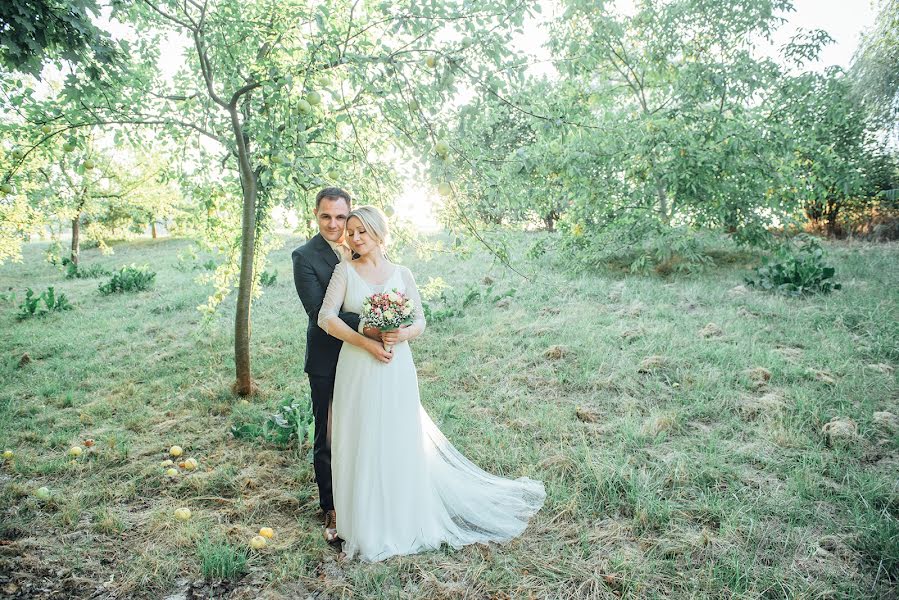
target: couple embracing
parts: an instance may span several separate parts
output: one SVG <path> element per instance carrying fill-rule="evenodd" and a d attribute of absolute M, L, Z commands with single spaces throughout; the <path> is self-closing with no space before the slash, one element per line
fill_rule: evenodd
<path fill-rule="evenodd" d="M 542 506 L 546 494 L 542 483 L 523 477 L 514 481 L 488 474 L 461 455 L 445 438 L 421 406 L 416 372 L 408 342 L 423 333 L 425 326 L 420 297 L 410 270 L 387 260 L 385 249 L 389 234 L 386 216 L 372 205 L 353 209 L 350 194 L 339 188 L 327 188 L 317 193 L 315 215 L 320 232 L 292 253 L 296 289 L 309 318 L 305 364 L 310 383 L 315 427 L 313 461 L 321 508 L 325 513 L 324 536 L 330 542 L 342 542 L 346 557 L 372 561 L 438 548 L 444 543 L 457 548 L 467 544 L 508 541 L 522 533 L 530 517 Z M 372 294 L 396 290 L 414 301 L 414 323 L 394 331 L 380 331 L 361 320 L 363 301 Z"/>

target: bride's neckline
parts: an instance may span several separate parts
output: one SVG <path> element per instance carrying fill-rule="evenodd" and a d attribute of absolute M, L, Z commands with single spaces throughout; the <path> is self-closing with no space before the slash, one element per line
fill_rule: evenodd
<path fill-rule="evenodd" d="M 353 265 L 351 261 L 347 261 L 348 266 L 356 275 L 360 279 L 370 287 L 381 287 L 387 284 L 392 278 L 396 272 L 398 268 L 398 266 L 394 264 L 392 269 L 389 275 L 385 278 L 383 282 L 379 283 L 374 283 L 370 282 L 363 277 L 356 269 Z"/>

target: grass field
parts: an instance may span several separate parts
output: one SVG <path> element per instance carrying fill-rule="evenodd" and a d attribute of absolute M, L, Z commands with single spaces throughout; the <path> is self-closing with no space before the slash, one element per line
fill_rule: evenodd
<path fill-rule="evenodd" d="M 436 253 L 427 261 L 408 251 L 402 257 L 422 286 L 439 276 L 452 288 L 430 307 L 441 314 L 414 345 L 424 405 L 449 439 L 472 460 L 497 475 L 537 477 L 546 483 L 548 500 L 523 537 L 505 546 L 477 546 L 367 564 L 341 562 L 321 539 L 316 493 L 306 448 L 281 446 L 229 433 L 235 423 L 260 422 L 287 400 L 305 401 L 309 388 L 302 370 L 306 318 L 292 285 L 288 254 L 299 241 L 293 238 L 271 256 L 269 269 L 280 274 L 253 308 L 253 370 L 263 392 L 248 405 L 231 396 L 233 299 L 208 321 L 196 309 L 208 292 L 193 281 L 206 257 L 184 263 L 185 239 L 119 244 L 111 257 L 85 250 L 84 264 L 149 264 L 158 274 L 152 291 L 104 297 L 96 291 L 100 279 L 68 280 L 43 258 L 44 245 L 27 246 L 23 263 L 0 266 L 0 401 L 0 444 L 16 453 L 0 467 L 0 596 L 12 598 L 296 598 L 317 597 L 398 598 L 889 598 L 899 591 L 899 361 L 899 245 L 827 245 L 844 289 L 826 297 L 793 300 L 738 288 L 753 258 L 738 255 L 698 276 L 637 277 L 616 271 L 573 273 L 550 255 L 525 265 L 530 282 L 499 268 L 483 254 Z M 14 317 L 26 285 L 41 291 L 51 284 L 71 297 L 75 310 L 19 321 Z M 160 464 L 175 443 L 200 467 L 169 479 Z M 277 535 L 264 550 L 247 552 L 248 539 L 262 526 L 274 527 Z M 75 460 L 66 451 L 88 437 L 96 444 Z M 184 523 L 171 516 L 176 507 L 190 507 L 194 516 Z M 52 491 L 48 501 L 33 495 L 41 485 Z M 525 249 L 533 237 L 512 241 Z"/>

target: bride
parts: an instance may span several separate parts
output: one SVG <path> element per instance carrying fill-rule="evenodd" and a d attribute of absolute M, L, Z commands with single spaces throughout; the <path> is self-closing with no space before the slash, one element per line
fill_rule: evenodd
<path fill-rule="evenodd" d="M 420 404 L 417 376 L 408 341 L 422 334 L 426 327 L 420 297 L 410 270 L 387 260 L 384 251 L 389 232 L 386 217 L 374 206 L 361 206 L 350 212 L 346 221 L 348 243 L 358 259 L 340 262 L 332 275 L 317 322 L 328 334 L 343 340 L 336 372 L 331 424 L 333 485 L 338 532 L 346 557 L 374 561 L 436 548 L 444 542 L 455 548 L 476 542 L 507 541 L 521 534 L 546 497 L 543 484 L 525 477 L 513 480 L 490 475 L 462 456 L 441 433 Z M 338 317 L 340 310 L 362 313 L 362 300 L 374 293 L 396 289 L 415 301 L 415 323 L 399 330 L 380 333 L 384 344 L 393 344 L 392 356 L 384 363 L 382 342 L 358 334 Z"/>

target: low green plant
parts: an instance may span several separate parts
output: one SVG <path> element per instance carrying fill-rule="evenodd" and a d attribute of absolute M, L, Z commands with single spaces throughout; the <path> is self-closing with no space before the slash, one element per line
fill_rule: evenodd
<path fill-rule="evenodd" d="M 114 273 L 111 279 L 104 283 L 100 284 L 99 290 L 102 295 L 109 295 L 115 293 L 119 293 L 143 291 L 149 289 L 155 279 L 156 273 L 150 270 L 145 266 L 139 267 L 132 265 L 122 267 L 118 272 Z"/>
<path fill-rule="evenodd" d="M 300 443 L 307 439 L 311 439 L 313 431 L 313 416 L 311 410 L 311 401 L 307 399 L 299 400 L 292 398 L 287 398 L 282 402 L 277 411 L 266 416 L 258 413 L 241 413 L 235 415 L 235 422 L 231 427 L 231 432 L 234 437 L 240 439 L 254 439 L 261 438 L 266 441 L 281 447 L 287 447 L 296 441 Z"/>
<path fill-rule="evenodd" d="M 744 278 L 747 284 L 759 289 L 789 296 L 800 296 L 808 294 L 820 293 L 824 294 L 841 289 L 841 284 L 832 281 L 835 271 L 834 267 L 825 264 L 825 254 L 819 243 L 809 236 L 803 236 L 797 239 L 798 244 L 795 248 L 785 247 L 777 251 L 773 259 L 765 259 L 763 265 L 755 269 L 755 277 Z"/>
<path fill-rule="evenodd" d="M 275 285 L 277 282 L 277 272 L 270 273 L 264 270 L 259 276 L 259 280 L 260 284 L 264 287 L 269 287 Z"/>
<path fill-rule="evenodd" d="M 660 275 L 668 275 L 674 272 L 681 273 L 698 272 L 712 265 L 712 259 L 708 254 L 708 249 L 704 240 L 701 236 L 685 227 L 673 227 L 662 229 L 646 240 L 637 256 L 630 265 L 630 272 L 635 273 L 647 274 L 651 270 Z"/>
<path fill-rule="evenodd" d="M 422 309 L 427 322 L 436 323 L 452 318 L 465 316 L 465 310 L 479 301 L 487 301 L 494 304 L 506 298 L 513 298 L 517 291 L 513 288 L 500 293 L 494 293 L 494 284 L 488 284 L 483 290 L 476 284 L 468 284 L 461 293 L 452 291 L 448 288 L 441 289 L 437 297 L 431 296 L 432 302 L 423 299 Z M 442 306 L 438 308 L 434 307 L 438 302 Z"/>
<path fill-rule="evenodd" d="M 101 265 L 95 264 L 88 267 L 80 266 L 67 258 L 62 258 L 62 266 L 66 267 L 65 277 L 68 279 L 81 279 L 96 278 L 111 275 L 110 271 Z"/>
<path fill-rule="evenodd" d="M 246 549 L 239 549 L 223 541 L 213 541 L 207 536 L 198 543 L 197 551 L 200 561 L 202 575 L 207 579 L 234 579 L 245 573 L 248 555 Z"/>
<path fill-rule="evenodd" d="M 54 287 L 50 286 L 47 290 L 37 295 L 31 288 L 27 288 L 25 299 L 18 305 L 19 311 L 17 315 L 19 320 L 50 313 L 51 312 L 60 312 L 70 310 L 74 308 L 64 293 L 56 294 Z"/>

